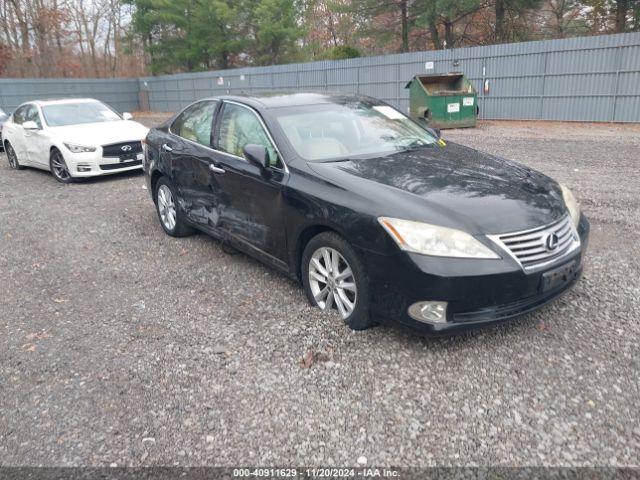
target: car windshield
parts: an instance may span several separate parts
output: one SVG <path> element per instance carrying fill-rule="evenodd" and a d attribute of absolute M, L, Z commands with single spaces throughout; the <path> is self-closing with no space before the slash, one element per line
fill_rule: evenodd
<path fill-rule="evenodd" d="M 404 115 L 393 108 L 383 104 L 374 104 L 364 100 L 341 104 L 322 104 L 279 108 L 269 111 L 274 115 L 289 141 L 299 156 L 309 161 L 329 161 L 354 157 L 364 158 L 433 145 L 438 140 Z"/>
<path fill-rule="evenodd" d="M 41 108 L 46 122 L 51 127 L 91 123 L 115 121 L 123 119 L 118 114 L 109 107 L 101 102 L 89 102 L 63 103 L 46 105 Z"/>

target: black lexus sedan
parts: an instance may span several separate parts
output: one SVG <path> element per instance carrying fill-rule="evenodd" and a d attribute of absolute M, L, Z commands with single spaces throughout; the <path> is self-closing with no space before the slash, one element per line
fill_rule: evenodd
<path fill-rule="evenodd" d="M 520 164 L 437 138 L 438 133 L 420 126 L 389 105 L 372 98 L 342 94 L 298 93 L 216 97 L 198 101 L 147 134 L 144 167 L 161 226 L 168 235 L 179 237 L 201 230 L 302 282 L 309 301 L 323 310 L 335 309 L 350 328 L 357 329 L 394 321 L 427 333 L 455 332 L 512 318 L 541 307 L 572 287 L 580 276 L 590 226 L 570 191 L 550 178 Z"/>

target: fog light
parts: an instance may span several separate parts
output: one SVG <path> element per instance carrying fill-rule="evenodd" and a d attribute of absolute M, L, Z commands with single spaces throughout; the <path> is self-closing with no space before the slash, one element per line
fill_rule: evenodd
<path fill-rule="evenodd" d="M 91 166 L 86 164 L 78 164 L 77 167 L 77 171 L 80 172 L 84 172 L 91 171 Z"/>
<path fill-rule="evenodd" d="M 435 301 L 424 301 L 415 303 L 409 307 L 408 312 L 411 317 L 416 320 L 427 323 L 446 323 L 446 316 L 447 302 Z"/>

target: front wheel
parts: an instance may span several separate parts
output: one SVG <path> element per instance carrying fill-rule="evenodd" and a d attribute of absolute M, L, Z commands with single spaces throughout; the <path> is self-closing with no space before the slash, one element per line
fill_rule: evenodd
<path fill-rule="evenodd" d="M 57 181 L 63 183 L 71 183 L 73 180 L 66 163 L 62 154 L 59 150 L 54 148 L 50 154 L 50 169 L 52 174 Z"/>
<path fill-rule="evenodd" d="M 363 264 L 354 250 L 348 242 L 340 236 L 332 232 L 323 232 L 310 240 L 303 253 L 301 266 L 303 283 L 306 294 L 311 304 L 320 308 L 325 311 L 336 309 L 343 320 L 351 329 L 358 330 L 366 329 L 374 325 L 369 316 L 369 294 L 368 281 Z"/>
<path fill-rule="evenodd" d="M 9 142 L 7 142 L 5 148 L 6 153 L 9 164 L 11 168 L 15 170 L 19 170 L 23 168 L 20 164 L 17 155 L 15 151 Z"/>

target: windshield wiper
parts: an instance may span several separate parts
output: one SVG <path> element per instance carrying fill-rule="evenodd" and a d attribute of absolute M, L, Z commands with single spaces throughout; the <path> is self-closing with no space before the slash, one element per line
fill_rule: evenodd
<path fill-rule="evenodd" d="M 339 158 L 335 159 L 330 159 L 321 161 L 321 163 L 334 163 L 351 161 L 353 159 L 349 158 Z"/>

